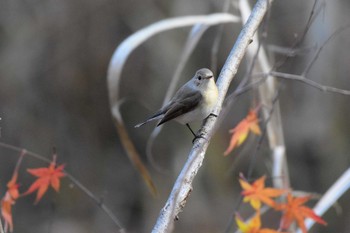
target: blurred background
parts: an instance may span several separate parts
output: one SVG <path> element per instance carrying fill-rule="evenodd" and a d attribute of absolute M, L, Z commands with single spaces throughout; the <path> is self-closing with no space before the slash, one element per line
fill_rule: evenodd
<path fill-rule="evenodd" d="M 148 138 L 153 129 L 153 123 L 137 130 L 133 126 L 143 120 L 160 107 L 172 76 L 179 61 L 182 49 L 190 28 L 173 30 L 155 36 L 133 52 L 123 70 L 121 87 L 124 103 L 121 110 L 129 134 L 150 171 L 160 194 L 155 198 L 150 194 L 139 175 L 131 165 L 121 144 L 110 115 L 106 78 L 106 72 L 111 56 L 118 45 L 132 33 L 156 21 L 170 17 L 208 14 L 222 11 L 224 1 L 207 0 L 203 1 L 190 0 L 163 1 L 159 0 L 63 0 L 59 1 L 41 0 L 3 0 L 0 4 L 0 141 L 38 153 L 51 159 L 53 146 L 57 148 L 58 162 L 66 164 L 66 169 L 108 206 L 117 217 L 128 232 L 150 232 L 167 198 L 192 146 L 192 136 L 186 128 L 174 122 L 167 123 L 156 140 L 152 151 L 155 165 L 163 169 L 162 174 L 148 160 L 145 152 Z M 292 188 L 322 195 L 350 165 L 350 97 L 322 92 L 309 86 L 293 81 L 283 81 L 280 96 L 280 102 Z M 237 179 L 240 172 L 246 173 L 257 138 L 252 137 L 227 157 L 222 156 L 230 139 L 229 131 L 248 113 L 253 94 L 249 92 L 240 97 L 220 126 L 211 143 L 203 166 L 194 182 L 194 189 L 185 209 L 176 225 L 175 232 L 224 232 L 235 209 L 240 190 Z M 59 195 L 51 189 L 39 204 L 33 205 L 35 195 L 19 199 L 13 209 L 15 232 L 85 232 L 117 232 L 115 225 L 97 205 L 67 179 L 63 179 Z M 320 11 L 298 53 L 282 67 L 281 71 L 300 75 L 317 49 L 337 29 L 350 23 L 350 2 L 345 0 L 326 0 L 317 2 Z M 277 1 L 273 4 L 265 44 L 272 62 L 281 60 L 286 55 L 275 50 L 290 47 L 296 39 L 305 29 L 314 1 L 295 0 L 291 1 Z M 336 36 L 326 45 L 309 73 L 308 78 L 325 85 L 350 89 L 350 38 L 350 29 Z M 210 52 L 219 27 L 214 25 L 205 33 L 186 66 L 179 86 L 188 80 L 199 67 L 210 67 Z M 350 201 L 349 192 L 339 199 L 340 210 L 336 208 L 330 209 L 324 217 L 329 227 L 314 227 L 310 232 L 350 232 Z M 1 196 L 6 192 L 6 183 L 10 179 L 18 157 L 18 153 L 0 147 L 0 184 Z M 218 74 L 241 28 L 241 24 L 224 24 L 218 59 Z M 20 191 L 26 190 L 34 179 L 25 172 L 27 168 L 42 167 L 46 164 L 26 156 L 19 171 Z M 270 155 L 266 139 L 259 153 L 253 178 L 270 173 Z M 247 63 L 242 63 L 237 77 L 230 87 L 232 92 L 247 71 Z M 251 209 L 241 206 L 241 216 L 248 217 Z M 277 226 L 272 217 L 263 222 L 268 226 Z M 234 0 L 229 11 L 239 16 Z"/>

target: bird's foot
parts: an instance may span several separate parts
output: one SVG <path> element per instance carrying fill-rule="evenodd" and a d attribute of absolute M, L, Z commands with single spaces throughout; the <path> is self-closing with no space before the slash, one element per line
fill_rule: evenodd
<path fill-rule="evenodd" d="M 213 113 L 210 113 L 209 116 L 217 117 L 219 116 Z"/>
<path fill-rule="evenodd" d="M 205 139 L 206 139 L 204 136 L 204 134 L 198 134 L 197 136 L 196 134 L 192 141 L 192 143 L 193 145 L 195 141 L 200 138 Z"/>

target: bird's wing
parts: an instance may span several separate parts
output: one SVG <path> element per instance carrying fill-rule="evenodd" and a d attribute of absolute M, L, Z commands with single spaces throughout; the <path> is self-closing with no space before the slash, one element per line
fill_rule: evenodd
<path fill-rule="evenodd" d="M 179 91 L 174 97 L 167 107 L 164 117 L 161 120 L 157 125 L 158 126 L 166 122 L 186 113 L 191 111 L 196 108 L 202 99 L 202 95 L 201 95 L 200 91 L 187 89 L 186 91 Z"/>

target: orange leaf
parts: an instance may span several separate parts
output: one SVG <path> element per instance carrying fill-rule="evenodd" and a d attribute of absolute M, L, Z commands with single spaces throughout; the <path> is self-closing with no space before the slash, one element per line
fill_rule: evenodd
<path fill-rule="evenodd" d="M 251 109 L 247 116 L 241 121 L 238 124 L 235 128 L 230 130 L 229 132 L 233 134 L 232 135 L 229 146 L 228 147 L 224 153 L 225 157 L 226 156 L 233 151 L 232 150 L 241 145 L 246 139 L 250 130 L 252 132 L 255 134 L 260 136 L 261 132 L 258 122 L 259 122 L 259 120 L 257 116 L 257 109 Z"/>
<path fill-rule="evenodd" d="M 37 179 L 29 188 L 24 194 L 25 195 L 30 194 L 36 191 L 37 189 L 37 194 L 35 202 L 35 204 L 39 202 L 50 186 L 56 191 L 58 192 L 60 187 L 60 178 L 64 177 L 65 175 L 63 171 L 65 165 L 61 165 L 56 167 L 56 157 L 54 156 L 53 160 L 50 164 L 48 168 L 27 169 L 28 172 L 34 176 L 38 177 Z"/>
<path fill-rule="evenodd" d="M 19 186 L 17 182 L 19 166 L 20 166 L 22 159 L 25 154 L 25 151 L 22 151 L 15 168 L 11 179 L 7 184 L 7 190 L 4 197 L 1 200 L 1 214 L 5 222 L 5 230 L 6 232 L 8 227 L 12 233 L 13 229 L 13 225 L 12 210 L 12 205 L 14 205 L 16 200 L 18 199 L 20 195 L 18 189 Z"/>
<path fill-rule="evenodd" d="M 11 232 L 13 231 L 13 227 L 12 210 L 12 205 L 16 204 L 14 203 L 16 202 L 12 199 L 10 194 L 7 191 L 4 197 L 1 201 L 1 214 L 5 221 L 5 231 L 9 226 Z"/>
<path fill-rule="evenodd" d="M 322 218 L 315 214 L 313 210 L 303 205 L 305 203 L 311 198 L 311 196 L 301 197 L 295 197 L 295 198 L 289 193 L 287 197 L 287 203 L 279 205 L 278 208 L 279 210 L 284 211 L 284 213 L 281 220 L 281 228 L 284 229 L 288 229 L 293 221 L 296 221 L 299 227 L 302 231 L 303 233 L 307 233 L 307 230 L 304 222 L 306 218 L 310 218 L 319 223 L 324 225 L 328 225 L 327 224 Z"/>
<path fill-rule="evenodd" d="M 242 179 L 239 180 L 240 183 L 243 190 L 241 193 L 244 197 L 243 201 L 246 202 L 250 202 L 251 206 L 256 210 L 260 209 L 261 205 L 261 201 L 262 202 L 267 205 L 272 207 L 276 207 L 278 205 L 270 198 L 274 198 L 280 196 L 286 192 L 286 190 L 270 188 L 265 188 L 265 180 L 266 178 L 267 177 L 263 176 L 251 184 Z"/>
<path fill-rule="evenodd" d="M 7 189 L 9 193 L 10 194 L 12 199 L 16 200 L 19 196 L 19 190 L 18 192 L 19 184 L 17 184 L 17 181 L 18 173 L 15 171 L 12 178 L 11 179 L 7 184 Z"/>

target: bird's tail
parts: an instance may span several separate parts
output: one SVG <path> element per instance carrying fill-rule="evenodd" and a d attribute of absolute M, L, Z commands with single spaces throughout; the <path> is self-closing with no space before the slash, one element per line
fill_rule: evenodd
<path fill-rule="evenodd" d="M 163 117 L 161 116 L 164 114 L 159 113 L 161 114 L 156 114 L 150 117 L 145 121 L 134 126 L 136 128 L 143 126 L 143 125 L 155 120 L 158 120 Z"/>

